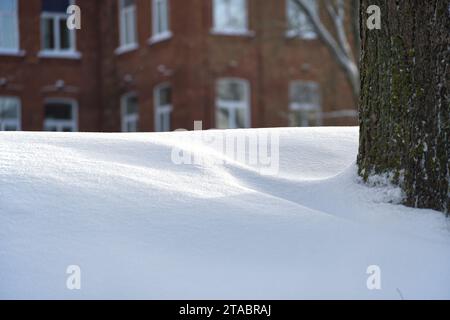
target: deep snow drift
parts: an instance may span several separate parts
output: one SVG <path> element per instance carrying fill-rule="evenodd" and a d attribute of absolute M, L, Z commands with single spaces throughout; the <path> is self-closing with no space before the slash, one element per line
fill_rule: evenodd
<path fill-rule="evenodd" d="M 279 135 L 279 174 L 263 175 L 252 167 L 231 161 L 221 164 L 213 161 L 190 165 L 173 163 L 171 156 L 174 146 L 195 151 L 210 159 L 224 157 L 207 145 L 185 143 L 184 139 L 200 133 L 127 134 L 0 133 L 0 298 L 75 298 L 226 299 L 373 298 L 404 299 L 423 298 L 450 298 L 450 226 L 444 215 L 430 210 L 416 210 L 386 202 L 398 196 L 394 188 L 368 187 L 358 182 L 355 164 L 358 135 L 357 128 L 287 129 L 241 130 L 237 134 L 264 132 Z M 66 269 L 70 264 L 81 267 L 81 290 L 68 290 Z M 372 264 L 381 268 L 381 290 L 368 290 L 366 269 Z M 204 134 L 212 138 L 222 131 L 209 131 Z"/>

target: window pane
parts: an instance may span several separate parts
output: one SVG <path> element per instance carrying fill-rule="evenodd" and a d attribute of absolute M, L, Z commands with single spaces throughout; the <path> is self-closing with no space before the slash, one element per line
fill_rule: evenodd
<path fill-rule="evenodd" d="M 171 112 L 169 111 L 167 112 L 162 112 L 160 115 L 161 126 L 160 131 L 165 132 L 166 132 L 170 130 Z"/>
<path fill-rule="evenodd" d="M 57 131 L 57 127 L 55 126 L 50 125 L 46 125 L 44 128 L 45 131 L 55 132 Z"/>
<path fill-rule="evenodd" d="M 18 130 L 17 126 L 11 125 L 5 125 L 4 130 L 7 131 L 16 131 Z"/>
<path fill-rule="evenodd" d="M 63 19 L 59 19 L 60 41 L 60 49 L 65 50 L 66 50 L 70 49 L 71 45 L 70 40 L 70 31 L 67 27 L 66 22 L 67 21 Z"/>
<path fill-rule="evenodd" d="M 164 31 L 163 20 L 163 12 L 162 3 L 161 1 L 157 1 L 156 5 L 157 15 L 156 14 L 157 22 L 157 33 L 162 33 L 160 32 Z"/>
<path fill-rule="evenodd" d="M 3 106 L 3 108 L 0 108 L 0 119 L 18 119 L 18 108 L 16 104 L 14 103 L 5 103 Z"/>
<path fill-rule="evenodd" d="M 158 106 L 160 106 L 171 105 L 172 101 L 171 88 L 169 87 L 165 87 L 167 88 L 161 88 L 159 91 L 159 95 Z"/>
<path fill-rule="evenodd" d="M 309 126 L 317 126 L 321 123 L 319 123 L 320 113 L 318 110 L 310 110 L 312 111 L 308 111 L 308 120 Z"/>
<path fill-rule="evenodd" d="M 155 19 L 154 26 L 155 28 L 154 33 L 157 34 L 163 33 L 167 31 L 168 31 L 168 11 L 167 0 L 153 0 L 155 4 L 154 9 L 155 11 L 153 15 L 153 19 Z"/>
<path fill-rule="evenodd" d="M 219 81 L 218 86 L 218 95 L 219 99 L 223 100 L 236 101 L 244 101 L 245 99 L 245 86 L 243 83 L 234 81 Z"/>
<path fill-rule="evenodd" d="M 135 4 L 135 0 L 123 0 L 121 1 L 122 3 L 122 7 L 124 8 L 132 6 Z"/>
<path fill-rule="evenodd" d="M 123 20 L 124 26 L 124 33 L 125 31 L 124 38 L 125 44 L 132 44 L 136 42 L 136 31 L 135 16 L 135 12 L 136 11 L 132 10 L 124 13 L 123 17 L 124 21 Z"/>
<path fill-rule="evenodd" d="M 165 118 L 165 126 L 164 131 L 170 131 L 171 127 L 171 112 L 167 112 Z"/>
<path fill-rule="evenodd" d="M 302 13 L 297 5 L 291 0 L 287 0 L 287 17 L 288 21 L 289 29 L 294 29 L 298 27 L 300 18 L 299 16 L 303 14 Z"/>
<path fill-rule="evenodd" d="M 247 110 L 243 108 L 239 108 L 237 109 L 236 110 L 236 128 L 246 128 L 247 126 Z"/>
<path fill-rule="evenodd" d="M 44 49 L 55 49 L 54 32 L 53 23 L 53 19 L 47 18 L 43 18 L 41 23 L 42 27 L 42 29 L 43 45 Z"/>
<path fill-rule="evenodd" d="M 291 123 L 290 125 L 294 127 L 302 127 L 307 126 L 307 122 L 306 117 L 305 117 L 303 112 L 301 111 L 292 111 L 291 119 Z"/>
<path fill-rule="evenodd" d="M 49 12 L 62 13 L 66 13 L 66 11 L 69 5 L 70 5 L 69 0 L 42 0 L 42 11 Z"/>
<path fill-rule="evenodd" d="M 129 18 L 130 20 L 129 14 L 125 12 L 123 15 L 123 19 L 124 37 L 124 44 L 127 44 L 132 43 L 130 39 L 131 39 L 130 30 L 130 23 Z"/>
<path fill-rule="evenodd" d="M 156 131 L 157 130 L 158 132 L 162 132 L 163 130 L 164 117 L 163 113 L 159 113 L 158 115 L 157 122 L 158 120 L 157 125 Z"/>
<path fill-rule="evenodd" d="M 3 12 L 14 12 L 16 9 L 16 1 L 14 0 L 1 0 L 0 3 L 0 11 Z"/>
<path fill-rule="evenodd" d="M 127 98 L 126 105 L 126 109 L 125 111 L 126 115 L 133 115 L 138 114 L 138 100 L 136 96 L 131 96 Z"/>
<path fill-rule="evenodd" d="M 247 17 L 246 6 L 246 0 L 214 0 L 214 20 L 215 28 L 221 30 L 246 30 L 246 21 Z"/>
<path fill-rule="evenodd" d="M 310 20 L 306 15 L 299 7 L 298 5 L 291 0 L 287 0 L 287 11 L 288 29 L 294 32 L 301 37 L 310 38 L 315 37 L 316 33 L 313 25 Z M 317 7 L 315 0 L 307 0 L 308 4 L 316 11 Z"/>
<path fill-rule="evenodd" d="M 320 112 L 317 110 L 294 110 L 296 111 L 291 111 L 290 125 L 296 127 L 318 126 L 320 123 L 319 118 Z"/>
<path fill-rule="evenodd" d="M 168 0 L 163 0 L 162 5 L 162 12 L 161 17 L 162 15 L 162 30 L 160 31 L 164 32 L 169 30 L 168 22 L 169 20 L 169 13 L 168 4 Z"/>
<path fill-rule="evenodd" d="M 299 82 L 291 84 L 290 94 L 290 98 L 291 102 L 299 103 L 312 104 L 319 104 L 319 89 L 317 84 L 312 82 Z"/>
<path fill-rule="evenodd" d="M 228 109 L 222 108 L 217 108 L 216 111 L 216 127 L 219 129 L 228 129 L 229 127 L 229 123 L 230 113 Z"/>
<path fill-rule="evenodd" d="M 139 114 L 139 110 L 138 97 L 135 95 L 129 95 L 124 98 L 124 102 L 122 120 L 122 130 L 125 132 L 134 132 L 138 131 Z"/>
<path fill-rule="evenodd" d="M 16 49 L 18 48 L 17 25 L 17 18 L 15 14 L 0 14 L 0 48 Z"/>
<path fill-rule="evenodd" d="M 0 123 L 4 120 L 19 120 L 19 107 L 18 102 L 16 99 L 6 98 L 0 98 Z"/>
<path fill-rule="evenodd" d="M 136 121 L 129 120 L 128 122 L 127 120 L 126 127 L 126 132 L 137 132 L 137 125 Z"/>
<path fill-rule="evenodd" d="M 155 130 L 158 132 L 165 132 L 170 131 L 171 125 L 171 111 L 169 110 L 164 110 L 166 111 L 157 112 L 155 116 Z"/>
<path fill-rule="evenodd" d="M 45 119 L 64 120 L 72 120 L 72 105 L 67 103 L 50 103 L 45 106 Z"/>

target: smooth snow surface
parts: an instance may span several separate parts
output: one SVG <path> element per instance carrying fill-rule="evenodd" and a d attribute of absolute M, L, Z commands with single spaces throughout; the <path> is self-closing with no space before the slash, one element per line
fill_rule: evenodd
<path fill-rule="evenodd" d="M 444 215 L 435 211 L 411 209 L 387 202 L 397 191 L 379 187 L 367 187 L 357 179 L 355 162 L 358 140 L 358 128 L 299 128 L 295 129 L 258 129 L 280 136 L 280 170 L 278 175 L 268 176 L 240 163 L 176 165 L 171 161 L 171 151 L 175 145 L 214 157 L 221 157 L 208 147 L 182 143 L 184 138 L 197 134 L 191 132 L 131 134 L 0 133 L 0 298 L 64 298 L 237 299 L 270 299 L 335 298 L 380 299 L 450 298 L 450 226 Z M 81 266 L 81 290 L 68 290 L 66 268 L 70 265 Z M 368 290 L 366 270 L 372 264 L 381 268 L 381 290 Z M 222 131 L 208 131 L 205 135 L 218 135 Z M 241 130 L 236 134 L 244 134 L 251 131 Z"/>

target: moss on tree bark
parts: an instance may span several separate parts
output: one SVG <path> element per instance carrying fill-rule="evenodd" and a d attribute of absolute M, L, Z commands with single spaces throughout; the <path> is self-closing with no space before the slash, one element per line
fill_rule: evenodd
<path fill-rule="evenodd" d="M 361 50 L 360 145 L 358 159 L 359 174 L 366 180 L 373 174 L 392 173 L 393 182 L 400 185 L 406 195 L 405 204 L 409 206 L 435 209 L 449 213 L 450 205 L 449 189 L 450 127 L 449 67 L 450 59 L 450 20 L 448 0 L 361 0 Z M 368 16 L 366 12 L 369 5 L 378 5 L 381 10 L 381 30 L 368 30 L 366 23 Z"/>

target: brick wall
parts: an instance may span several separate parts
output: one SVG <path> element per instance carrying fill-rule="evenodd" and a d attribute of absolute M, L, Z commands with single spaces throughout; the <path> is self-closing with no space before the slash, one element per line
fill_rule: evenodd
<path fill-rule="evenodd" d="M 80 59 L 40 58 L 40 0 L 20 0 L 20 47 L 25 53 L 20 56 L 0 56 L 0 78 L 7 78 L 7 84 L 0 87 L 0 95 L 20 96 L 22 104 L 22 130 L 42 130 L 44 100 L 51 97 L 65 97 L 77 99 L 79 107 L 79 131 L 120 131 L 120 98 L 123 93 L 136 92 L 139 100 L 141 131 L 154 131 L 153 89 L 156 85 L 167 82 L 173 87 L 173 110 L 172 128 L 192 129 L 194 120 L 203 120 L 205 128 L 215 127 L 215 81 L 222 77 L 237 77 L 247 79 L 251 86 L 251 123 L 253 127 L 288 126 L 289 82 L 293 80 L 313 80 L 320 83 L 323 111 L 333 116 L 335 111 L 355 109 L 350 89 L 343 74 L 319 40 L 290 39 L 285 36 L 285 13 L 284 0 L 265 0 L 263 6 L 259 0 L 249 0 L 249 26 L 252 33 L 244 36 L 212 35 L 212 0 L 170 1 L 170 27 L 173 34 L 172 38 L 152 44 L 148 41 L 151 35 L 151 0 L 137 0 L 138 32 L 139 49 L 120 54 L 114 53 L 119 44 L 118 9 L 117 0 L 76 0 L 82 11 L 82 29 L 77 32 L 77 49 L 82 55 Z M 324 117 L 324 125 L 356 125 L 356 117 Z M 57 90 L 53 84 L 62 79 L 66 86 Z"/>

